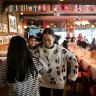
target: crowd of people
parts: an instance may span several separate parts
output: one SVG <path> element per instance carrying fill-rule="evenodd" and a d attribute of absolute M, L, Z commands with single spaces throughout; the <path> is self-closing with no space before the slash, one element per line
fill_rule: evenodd
<path fill-rule="evenodd" d="M 63 96 L 63 90 L 65 86 L 67 80 L 71 80 L 74 81 L 77 79 L 78 73 L 78 63 L 76 58 L 68 49 L 68 43 L 71 42 L 77 42 L 77 43 L 78 46 L 86 49 L 88 45 L 90 47 L 90 51 L 95 50 L 96 50 L 96 41 L 94 37 L 91 44 L 90 45 L 86 37 L 83 37 L 81 33 L 78 36 L 77 41 L 75 37 L 70 37 L 68 33 L 66 37 L 66 38 L 62 44 L 62 46 L 58 44 L 58 40 L 61 38 L 55 34 L 52 28 L 45 28 L 42 33 L 38 34 L 35 36 L 33 35 L 29 36 L 27 43 L 24 37 L 19 36 L 15 36 L 11 38 L 8 49 L 7 57 L 5 61 L 0 65 L 0 87 L 5 86 L 9 86 L 9 96 L 51 96 L 51 91 L 53 95 L 54 96 Z"/>
<path fill-rule="evenodd" d="M 60 40 L 60 36 L 57 36 L 54 32 L 52 28 L 45 28 L 42 33 L 37 34 L 37 36 L 32 35 L 30 36 L 29 37 L 27 43 L 24 37 L 19 36 L 15 36 L 11 38 L 8 49 L 7 56 L 6 60 L 0 65 L 0 86 L 9 86 L 9 96 L 51 96 L 51 91 L 53 95 L 54 96 L 63 96 L 63 91 L 67 80 L 75 81 L 77 79 L 78 73 L 78 63 L 76 57 L 68 49 L 68 43 L 71 42 L 76 42 L 78 46 L 86 49 L 88 45 L 90 47 L 90 51 L 95 50 L 96 50 L 96 41 L 94 37 L 91 44 L 90 45 L 86 37 L 83 37 L 81 33 L 78 35 L 77 42 L 75 37 L 70 37 L 68 33 L 66 37 L 66 38 L 60 46 L 58 43 L 59 38 Z"/>
<path fill-rule="evenodd" d="M 0 86 L 9 86 L 9 96 L 51 96 L 51 91 L 53 95 L 54 96 L 63 96 L 63 91 L 67 80 L 75 81 L 77 79 L 78 73 L 78 63 L 76 57 L 68 49 L 68 43 L 70 42 L 74 43 L 73 42 L 77 43 L 78 46 L 86 49 L 88 45 L 89 47 L 90 45 L 90 51 L 95 50 L 96 50 L 96 41 L 94 37 L 91 44 L 89 44 L 89 43 L 85 36 L 84 38 L 81 33 L 78 35 L 77 42 L 75 37 L 70 37 L 68 33 L 66 37 L 66 38 L 60 46 L 58 43 L 59 38 L 60 40 L 60 36 L 57 36 L 54 32 L 52 28 L 45 28 L 42 33 L 37 34 L 37 36 L 31 35 L 26 42 L 25 38 L 20 36 L 15 36 L 11 38 L 8 49 L 7 56 L 6 60 L 0 65 Z"/>
<path fill-rule="evenodd" d="M 67 80 L 71 80 L 74 81 L 77 79 L 78 73 L 78 65 L 76 57 L 68 50 L 57 43 L 56 41 L 58 38 L 56 39 L 56 36 L 51 28 L 45 28 L 43 32 L 40 36 L 39 42 L 36 36 L 30 36 L 28 39 L 28 43 L 23 37 L 19 36 L 15 36 L 11 38 L 8 49 L 7 57 L 5 61 L 0 65 L 0 87 L 3 86 L 9 86 L 9 96 L 51 96 L 51 90 L 53 95 L 54 96 L 63 96 L 63 91 Z M 69 71 L 71 72 L 67 72 L 67 69 L 71 70 Z"/>
<path fill-rule="evenodd" d="M 87 38 L 85 37 L 87 36 L 83 36 L 80 32 L 78 36 L 77 37 L 77 38 L 73 36 L 74 37 L 70 37 L 68 33 L 65 39 L 61 45 L 65 48 L 68 49 L 68 44 L 69 42 L 74 43 L 75 43 L 81 48 L 87 49 L 89 51 L 96 50 L 96 42 L 95 38 L 92 38 L 92 42 L 90 44 Z"/>
<path fill-rule="evenodd" d="M 48 69 L 47 66 L 44 65 L 42 60 L 34 55 L 30 52 L 26 42 L 24 38 L 20 36 L 16 36 L 12 37 L 10 41 L 7 55 L 7 59 L 0 65 L 0 87 L 5 86 L 9 86 L 9 96 L 39 96 L 38 83 L 38 73 L 45 76 L 46 78 L 47 74 L 46 76 Z"/>
<path fill-rule="evenodd" d="M 93 38 L 91 43 L 90 44 L 88 40 L 85 36 L 83 37 L 81 33 L 79 34 L 77 40 L 78 38 L 77 43 L 77 45 L 85 49 L 89 48 L 88 49 L 89 51 L 96 50 L 96 42 L 95 38 Z"/>

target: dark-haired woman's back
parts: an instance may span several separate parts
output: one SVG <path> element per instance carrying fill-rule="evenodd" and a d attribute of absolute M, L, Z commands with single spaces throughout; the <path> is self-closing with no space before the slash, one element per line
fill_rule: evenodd
<path fill-rule="evenodd" d="M 3 86 L 5 86 L 7 84 L 9 87 L 9 96 L 39 96 L 38 85 L 38 74 L 40 73 L 41 75 L 45 75 L 46 77 L 45 73 L 46 75 L 48 68 L 43 64 L 44 62 L 39 59 L 35 56 L 32 56 L 32 55 L 29 50 L 28 51 L 27 45 L 23 37 L 17 36 L 15 37 L 13 37 L 10 42 L 8 50 L 7 59 L 8 60 L 6 60 L 1 64 L 0 69 L 0 87 Z M 18 45 L 20 46 L 17 46 Z M 22 49 L 23 48 L 25 49 Z"/>
<path fill-rule="evenodd" d="M 31 73 L 31 71 L 29 77 L 28 79 L 23 81 L 24 82 L 18 82 L 17 79 L 15 83 L 8 83 L 6 79 L 7 72 L 6 68 L 7 70 L 7 65 L 5 60 L 2 65 L 0 67 L 0 86 L 5 86 L 7 84 L 9 87 L 9 96 L 39 96 L 38 85 L 38 75 L 36 75 L 35 71 L 34 74 L 34 79 L 33 77 Z M 35 57 L 33 58 L 34 64 L 35 66 L 39 73 L 40 72 L 43 74 L 47 73 L 46 72 L 46 67 L 39 63 L 38 59 Z"/>

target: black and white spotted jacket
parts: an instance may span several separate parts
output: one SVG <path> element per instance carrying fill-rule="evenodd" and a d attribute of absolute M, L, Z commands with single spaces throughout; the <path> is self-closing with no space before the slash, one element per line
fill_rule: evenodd
<path fill-rule="evenodd" d="M 6 85 L 6 83 L 9 87 L 9 96 L 39 96 L 38 85 L 38 76 L 36 76 L 33 78 L 31 73 L 29 77 L 27 80 L 26 80 L 22 82 L 18 82 L 18 80 L 16 83 L 10 84 L 6 81 L 7 67 L 6 61 L 4 61 L 2 65 L 0 67 L 0 87 Z M 39 73 L 41 73 L 41 75 L 45 75 L 47 73 L 48 69 L 48 67 L 44 66 L 40 61 L 42 60 L 39 61 L 37 57 L 34 57 L 32 58 L 38 72 Z M 36 75 L 35 73 L 34 75 Z"/>
<path fill-rule="evenodd" d="M 42 47 L 40 46 L 35 52 L 35 54 L 45 62 L 46 62 L 47 65 L 49 69 L 47 73 L 48 73 L 48 74 L 47 78 L 43 76 L 42 79 L 46 81 L 41 83 L 40 82 L 40 86 L 41 86 L 49 88 L 59 89 L 63 89 L 66 82 L 66 79 L 69 79 L 75 81 L 78 75 L 78 64 L 75 56 L 68 50 L 64 48 L 59 45 L 57 45 L 53 44 L 55 45 L 51 48 L 50 49 L 43 46 Z M 71 71 L 70 72 L 67 78 L 67 69 Z M 68 66 L 69 68 L 66 67 Z"/>

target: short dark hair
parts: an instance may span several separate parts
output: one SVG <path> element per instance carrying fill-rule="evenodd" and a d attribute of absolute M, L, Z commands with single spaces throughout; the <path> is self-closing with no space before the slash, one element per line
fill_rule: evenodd
<path fill-rule="evenodd" d="M 36 39 L 37 40 L 36 36 L 32 35 L 30 35 L 28 39 L 28 41 L 31 39 Z"/>
<path fill-rule="evenodd" d="M 55 36 L 54 32 L 52 28 L 45 28 L 43 31 L 42 36 L 45 34 L 49 34 L 53 36 L 54 38 Z"/>

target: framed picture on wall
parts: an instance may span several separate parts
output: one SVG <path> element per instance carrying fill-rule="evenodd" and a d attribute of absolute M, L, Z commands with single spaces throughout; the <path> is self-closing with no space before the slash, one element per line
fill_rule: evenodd
<path fill-rule="evenodd" d="M 8 27 L 6 23 L 2 23 L 2 31 L 4 32 L 8 32 Z"/>
<path fill-rule="evenodd" d="M 2 32 L 2 23 L 0 21 L 0 32 Z"/>
<path fill-rule="evenodd" d="M 17 32 L 17 23 L 16 16 L 10 15 L 9 16 L 9 32 Z"/>
<path fill-rule="evenodd" d="M 3 36 L 0 36 L 0 45 L 4 44 L 3 43 Z"/>
<path fill-rule="evenodd" d="M 9 42 L 9 37 L 8 36 L 4 36 L 3 39 L 3 44 L 8 44 Z"/>

